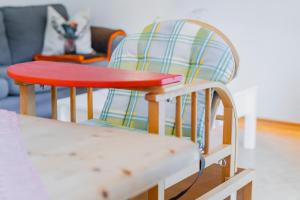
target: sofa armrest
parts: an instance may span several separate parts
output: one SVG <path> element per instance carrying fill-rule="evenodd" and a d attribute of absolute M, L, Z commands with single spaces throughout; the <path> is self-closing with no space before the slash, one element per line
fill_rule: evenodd
<path fill-rule="evenodd" d="M 114 49 L 118 44 L 126 35 L 126 34 L 123 30 L 117 29 L 118 30 L 101 27 L 96 27 L 92 26 L 91 29 L 92 44 L 92 48 L 97 52 L 99 53 L 103 53 L 107 55 L 108 59 L 110 59 L 110 57 Z"/>

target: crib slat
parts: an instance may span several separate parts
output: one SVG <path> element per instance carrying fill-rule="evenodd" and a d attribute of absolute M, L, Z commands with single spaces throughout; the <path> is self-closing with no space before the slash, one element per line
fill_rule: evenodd
<path fill-rule="evenodd" d="M 165 103 L 163 102 L 149 101 L 148 106 L 148 132 L 151 134 L 165 135 Z"/>
<path fill-rule="evenodd" d="M 151 188 L 148 192 L 148 200 L 163 200 L 164 198 L 164 192 L 165 188 L 164 185 L 164 181 L 161 181 L 159 184 Z"/>
<path fill-rule="evenodd" d="M 211 91 L 210 89 L 206 89 L 205 92 L 205 132 L 204 139 L 205 137 L 204 150 L 204 154 L 209 153 L 209 149 L 210 133 L 210 120 L 211 116 L 210 112 L 211 108 Z"/>
<path fill-rule="evenodd" d="M 51 89 L 51 107 L 52 119 L 57 119 L 57 90 L 55 86 L 52 86 Z"/>
<path fill-rule="evenodd" d="M 175 124 L 176 128 L 176 137 L 182 137 L 182 120 L 181 115 L 182 105 L 181 107 L 182 103 L 182 99 L 181 96 L 177 96 L 176 99 L 176 126 Z"/>
<path fill-rule="evenodd" d="M 232 127 L 233 129 L 233 108 L 231 107 L 224 107 L 224 116 L 223 135 L 223 144 L 235 144 L 235 139 L 233 136 Z M 232 153 L 233 154 L 225 158 L 227 164 L 224 168 L 223 166 L 223 175 L 225 179 L 234 175 L 235 166 L 234 168 L 235 162 L 235 155 L 236 154 Z"/>
<path fill-rule="evenodd" d="M 197 92 L 192 92 L 191 95 L 191 140 L 194 142 L 196 142 L 197 134 Z"/>
<path fill-rule="evenodd" d="M 87 88 L 87 103 L 88 113 L 88 117 L 89 121 L 91 119 L 93 119 L 93 88 Z"/>
<path fill-rule="evenodd" d="M 224 121 L 224 116 L 222 115 L 216 115 L 216 120 L 223 121 Z"/>
<path fill-rule="evenodd" d="M 75 124 L 76 120 L 76 89 L 75 87 L 71 87 L 70 90 L 70 116 L 71 122 L 74 122 Z"/>

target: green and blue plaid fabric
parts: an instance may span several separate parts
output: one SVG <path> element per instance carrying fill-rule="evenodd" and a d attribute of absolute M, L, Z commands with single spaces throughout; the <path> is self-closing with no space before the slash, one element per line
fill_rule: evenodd
<path fill-rule="evenodd" d="M 129 35 L 122 41 L 113 53 L 109 66 L 114 68 L 175 74 L 180 74 L 184 76 L 184 82 L 187 84 L 197 79 L 216 81 L 227 83 L 232 79 L 235 73 L 235 64 L 233 55 L 229 46 L 223 39 L 214 32 L 208 29 L 187 20 L 175 20 L 156 23 L 147 26 L 142 33 Z M 143 130 L 147 130 L 148 116 L 148 110 L 144 92 L 123 90 L 110 89 L 109 93 L 99 120 L 113 126 L 123 127 Z M 203 147 L 204 119 L 204 110 L 205 100 L 203 92 L 199 92 L 198 105 L 198 124 L 197 129 L 199 146 Z M 190 113 L 191 95 L 185 95 L 182 100 L 183 135 L 190 136 Z M 175 135 L 175 101 L 166 102 L 166 134 L 171 135 Z"/>

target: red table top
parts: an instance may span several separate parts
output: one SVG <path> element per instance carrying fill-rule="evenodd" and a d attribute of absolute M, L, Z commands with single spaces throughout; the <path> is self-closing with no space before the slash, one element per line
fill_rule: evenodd
<path fill-rule="evenodd" d="M 18 82 L 33 84 L 49 85 L 53 86 L 74 87 L 97 88 L 117 88 L 121 89 L 140 88 L 162 86 L 179 82 L 183 79 L 181 75 L 164 74 L 158 73 L 127 70 L 116 69 L 104 67 L 97 67 L 66 63 L 42 61 L 35 61 L 33 62 L 29 62 L 12 65 L 8 69 L 8 75 L 13 79 Z"/>

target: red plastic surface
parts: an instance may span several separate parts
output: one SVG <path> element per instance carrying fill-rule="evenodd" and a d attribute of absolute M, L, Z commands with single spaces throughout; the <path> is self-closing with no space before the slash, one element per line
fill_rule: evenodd
<path fill-rule="evenodd" d="M 18 82 L 33 84 L 49 85 L 54 86 L 74 87 L 97 88 L 117 88 L 122 89 L 154 87 L 157 86 L 162 86 L 179 82 L 183 79 L 181 75 L 164 74 L 158 73 L 136 71 L 116 69 L 103 67 L 97 67 L 57 62 L 39 61 L 35 61 L 33 62 L 29 62 L 12 65 L 8 69 L 8 75 L 13 79 Z"/>

